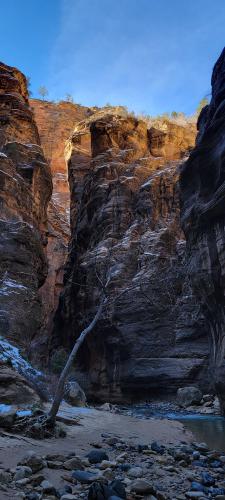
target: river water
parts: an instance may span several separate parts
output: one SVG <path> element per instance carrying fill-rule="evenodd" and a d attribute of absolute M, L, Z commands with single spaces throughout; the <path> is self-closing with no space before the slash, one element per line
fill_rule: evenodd
<path fill-rule="evenodd" d="M 200 442 L 205 442 L 208 446 L 211 449 L 225 452 L 225 418 L 217 415 L 203 415 L 196 413 L 191 413 L 183 411 L 177 411 L 177 407 L 175 405 L 166 403 L 154 404 L 148 403 L 150 404 L 142 404 L 135 406 L 120 408 L 121 413 L 123 413 L 131 415 L 141 419 L 158 418 L 166 418 L 172 420 L 176 420 L 182 423 L 187 430 L 191 431 L 195 438 L 195 441 Z"/>

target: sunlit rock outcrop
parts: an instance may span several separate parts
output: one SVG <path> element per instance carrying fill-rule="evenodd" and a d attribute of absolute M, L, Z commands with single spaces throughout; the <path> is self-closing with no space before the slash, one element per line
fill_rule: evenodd
<path fill-rule="evenodd" d="M 179 218 L 178 167 L 194 144 L 195 132 L 193 128 L 181 127 L 166 121 L 158 128 L 148 130 L 145 123 L 132 117 L 102 111 L 77 125 L 66 149 L 68 161 L 71 196 L 71 234 L 70 250 L 65 279 L 65 287 L 55 322 L 54 346 L 70 347 L 82 328 L 94 315 L 100 299 L 103 283 L 107 283 L 108 304 L 95 330 L 81 349 L 76 374 L 89 396 L 102 400 L 118 401 L 132 398 L 151 397 L 156 393 L 174 391 L 180 386 L 201 379 L 206 364 L 207 348 L 204 325 L 197 305 L 193 299 L 183 266 L 184 241 Z"/>
<path fill-rule="evenodd" d="M 0 204 L 1 208 L 0 225 L 0 334 L 22 346 L 27 355 L 31 355 L 34 350 L 34 344 L 42 325 L 43 312 L 38 290 L 43 284 L 47 274 L 47 262 L 45 254 L 45 248 L 47 241 L 47 207 L 51 194 L 52 188 L 51 173 L 41 148 L 37 128 L 28 101 L 25 76 L 16 69 L 0 63 Z"/>
<path fill-rule="evenodd" d="M 218 393 L 223 411 L 225 412 L 225 277 L 225 233 L 224 229 L 225 217 L 224 213 L 225 203 L 225 48 L 215 65 L 212 76 L 212 98 L 210 104 L 203 109 L 200 115 L 198 124 L 199 132 L 196 146 L 182 171 L 181 184 L 182 223 L 187 239 L 187 258 L 190 277 L 198 300 L 201 305 L 208 326 L 210 343 L 210 377 Z"/>
<path fill-rule="evenodd" d="M 65 159 L 65 144 L 69 137 L 76 123 L 92 112 L 88 108 L 64 101 L 58 103 L 43 101 L 36 99 L 31 99 L 30 104 L 34 112 L 35 120 L 37 124 L 42 147 L 45 155 L 49 162 L 52 175 L 53 185 L 52 197 L 48 206 L 48 240 L 47 249 L 48 271 L 47 279 L 40 291 L 44 309 L 44 322 L 42 330 L 43 336 L 41 343 L 46 344 L 47 338 L 51 336 L 54 316 L 58 303 L 59 295 L 62 289 L 64 268 L 68 253 L 68 243 L 70 235 L 70 195 L 68 181 L 67 165 Z"/>

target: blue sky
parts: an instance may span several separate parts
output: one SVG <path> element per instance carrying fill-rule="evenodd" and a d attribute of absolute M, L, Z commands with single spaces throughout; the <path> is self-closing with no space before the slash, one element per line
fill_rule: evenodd
<path fill-rule="evenodd" d="M 225 0 L 22 0 L 0 0 L 2 24 L 0 34 L 1 60 L 10 65 L 15 65 L 31 78 L 33 95 L 38 96 L 37 91 L 40 85 L 45 85 L 49 92 L 49 99 L 63 99 L 66 93 L 72 94 L 75 101 L 85 105 L 123 104 L 138 113 L 143 112 L 153 115 L 167 111 L 183 111 L 188 114 L 193 113 L 200 99 L 210 92 L 210 82 L 212 67 L 225 43 Z"/>

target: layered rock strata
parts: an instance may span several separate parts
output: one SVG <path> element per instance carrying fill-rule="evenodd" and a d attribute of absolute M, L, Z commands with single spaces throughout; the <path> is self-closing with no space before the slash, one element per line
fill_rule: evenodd
<path fill-rule="evenodd" d="M 45 310 L 42 332 L 42 338 L 40 338 L 40 349 L 42 343 L 45 349 L 46 344 L 51 336 L 55 312 L 58 306 L 59 295 L 62 290 L 64 267 L 68 252 L 68 243 L 70 235 L 70 195 L 69 190 L 67 166 L 64 153 L 66 140 L 68 139 L 76 123 L 87 116 L 92 112 L 87 108 L 64 101 L 56 103 L 35 99 L 31 99 L 30 104 L 33 110 L 39 133 L 42 147 L 46 158 L 48 159 L 52 175 L 53 185 L 53 193 L 48 208 L 48 242 L 47 246 L 48 276 L 40 292 L 41 294 L 43 306 Z"/>
<path fill-rule="evenodd" d="M 40 146 L 39 136 L 32 112 L 29 106 L 25 76 L 18 70 L 0 63 L 0 204 L 1 208 L 0 227 L 0 335 L 6 337 L 22 347 L 28 356 L 32 354 L 33 346 L 41 328 L 43 316 L 42 305 L 37 291 L 44 283 L 47 273 L 47 262 L 45 254 L 45 247 L 47 243 L 47 207 L 52 191 L 52 185 L 50 169 Z"/>
<path fill-rule="evenodd" d="M 100 320 L 80 352 L 76 375 L 89 396 L 99 400 L 115 401 L 148 398 L 159 392 L 175 391 L 179 386 L 203 379 L 208 349 L 204 325 L 198 306 L 193 299 L 183 266 L 183 255 L 185 244 L 179 221 L 178 166 L 194 144 L 195 136 L 194 128 L 182 127 L 165 121 L 160 128 L 147 130 L 146 124 L 130 116 L 125 117 L 114 113 L 105 114 L 100 112 L 77 125 L 67 147 L 71 201 L 71 234 L 70 250 L 65 279 L 65 287 L 56 319 L 54 345 L 71 347 L 82 328 L 92 319 L 97 309 L 102 292 L 102 285 L 107 284 L 108 303 Z"/>
<path fill-rule="evenodd" d="M 225 221 L 225 91 L 225 48 L 212 71 L 212 96 L 210 104 L 203 109 L 199 117 L 198 126 L 199 131 L 195 148 L 188 161 L 183 167 L 181 177 L 181 204 L 182 224 L 187 240 L 187 258 L 189 273 L 195 293 L 204 314 L 208 328 L 210 343 L 210 376 L 218 393 L 223 411 L 225 413 L 225 278 L 225 233 L 224 229 Z"/>

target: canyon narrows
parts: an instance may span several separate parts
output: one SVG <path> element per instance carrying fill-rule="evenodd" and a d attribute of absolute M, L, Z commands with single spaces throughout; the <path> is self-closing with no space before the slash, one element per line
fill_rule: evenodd
<path fill-rule="evenodd" d="M 76 376 L 90 398 L 101 401 L 128 401 L 176 391 L 179 386 L 197 382 L 207 386 L 207 366 L 208 342 L 204 322 L 197 303 L 193 297 L 183 264 L 185 244 L 179 221 L 179 195 L 178 188 L 179 166 L 195 143 L 195 125 L 180 126 L 165 120 L 148 129 L 145 122 L 112 110 L 100 110 L 76 126 L 66 149 L 68 161 L 71 196 L 71 236 L 69 257 L 66 268 L 65 285 L 56 317 L 54 335 L 54 346 L 70 348 L 82 329 L 94 315 L 102 292 L 99 276 L 107 278 L 109 299 L 106 309 L 93 332 L 80 350 Z"/>
<path fill-rule="evenodd" d="M 212 133 L 213 143 L 208 155 L 214 161 L 214 112 L 218 118 L 215 127 L 221 126 L 217 150 L 221 156 L 222 126 L 219 111 L 222 105 L 222 79 L 223 55 L 213 72 L 213 96 L 211 105 L 200 114 L 197 147 L 186 161 L 195 144 L 196 131 L 193 123 L 180 124 L 168 119 L 153 120 L 148 126 L 144 120 L 135 118 L 122 107 L 89 108 L 66 102 L 55 103 L 28 98 L 25 78 L 21 72 L 2 63 L 0 67 L 1 224 L 0 334 L 22 348 L 31 360 L 44 366 L 58 351 L 69 352 L 80 332 L 96 314 L 102 290 L 102 278 L 107 280 L 108 304 L 95 329 L 80 350 L 73 374 L 85 390 L 89 399 L 98 401 L 127 402 L 174 394 L 179 387 L 196 384 L 205 390 L 209 385 L 208 360 L 209 356 L 208 323 L 215 325 L 215 288 L 219 298 L 220 318 L 216 324 L 217 338 L 211 325 L 212 336 L 215 340 L 214 364 L 221 373 L 223 356 L 216 362 L 215 352 L 223 352 L 223 334 L 218 332 L 223 312 L 223 289 L 217 248 L 210 246 L 210 257 L 213 261 L 213 273 L 207 271 L 206 241 L 213 240 L 212 232 L 221 236 L 221 221 L 208 232 L 205 213 L 197 202 L 197 187 L 201 179 L 212 220 L 220 219 L 219 207 L 220 197 L 213 176 L 207 172 L 219 201 L 215 204 L 209 199 L 211 195 L 201 173 L 202 166 L 194 166 L 203 153 L 201 145 Z M 179 178 L 181 166 L 182 221 L 187 238 L 194 279 L 192 284 L 185 256 L 185 240 L 180 221 Z M 205 297 L 206 314 L 196 291 L 213 277 L 213 283 Z M 221 375 L 217 385 L 221 388 Z"/>

